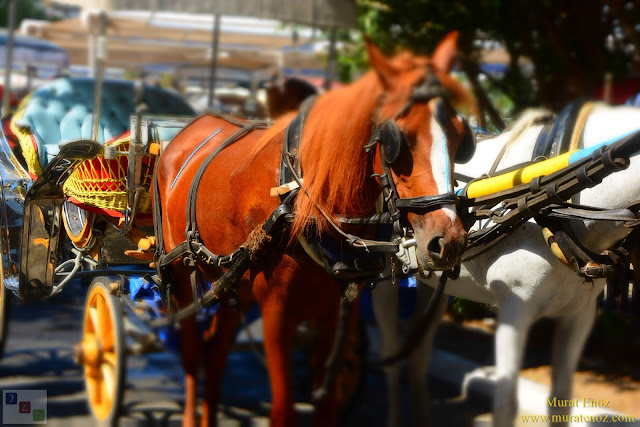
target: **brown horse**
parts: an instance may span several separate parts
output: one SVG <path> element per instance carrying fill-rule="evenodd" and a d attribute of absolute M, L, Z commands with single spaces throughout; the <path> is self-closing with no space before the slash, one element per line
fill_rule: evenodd
<path fill-rule="evenodd" d="M 276 119 L 289 112 L 296 111 L 304 100 L 310 96 L 318 94 L 318 89 L 313 85 L 305 80 L 296 77 L 292 77 L 281 79 L 276 73 L 266 89 L 269 115 L 272 119 Z"/>
<path fill-rule="evenodd" d="M 448 101 L 469 101 L 469 94 L 448 74 L 456 57 L 456 32 L 442 40 L 432 58 L 413 56 L 406 52 L 389 59 L 369 42 L 367 48 L 373 70 L 351 85 L 320 96 L 310 110 L 305 122 L 299 157 L 304 176 L 304 184 L 294 203 L 295 220 L 288 228 L 288 236 L 274 236 L 275 249 L 261 255 L 237 284 L 241 306 L 245 308 L 253 298 L 259 303 L 263 319 L 265 348 L 273 401 L 271 421 L 274 426 L 296 425 L 291 376 L 291 355 L 296 327 L 301 321 L 312 320 L 320 326 L 317 349 L 324 359 L 330 351 L 336 327 L 341 288 L 322 267 L 310 260 L 294 236 L 303 232 L 310 239 L 318 235 L 331 236 L 329 221 L 318 212 L 321 208 L 330 216 L 359 217 L 373 212 L 382 188 L 373 173 L 382 173 L 382 157 L 365 152 L 364 145 L 370 142 L 372 131 L 384 123 L 396 124 L 405 146 L 392 161 L 390 174 L 400 197 L 406 198 L 445 193 L 452 190 L 452 161 L 467 129 Z M 195 205 L 201 239 L 215 254 L 230 254 L 261 226 L 281 201 L 269 193 L 278 183 L 285 128 L 294 116 L 288 114 L 268 130 L 255 130 L 220 152 L 206 169 L 202 177 Z M 185 128 L 162 155 L 157 168 L 158 189 L 163 215 L 164 248 L 169 251 L 185 240 L 187 194 L 199 166 L 208 154 L 239 129 L 237 125 L 218 117 L 204 115 Z M 196 423 L 196 379 L 202 354 L 205 367 L 205 390 L 202 418 L 202 425 L 215 424 L 221 378 L 240 315 L 233 309 L 229 299 L 223 297 L 210 334 L 202 343 L 193 316 L 182 322 L 182 359 L 186 374 L 186 396 L 184 426 Z M 434 207 L 408 211 L 404 216 L 415 232 L 419 262 L 425 269 L 449 269 L 457 263 L 466 243 L 466 233 L 451 201 Z M 183 307 L 193 302 L 189 268 L 182 261 L 171 264 L 172 287 L 177 305 Z M 316 403 L 314 424 L 320 426 L 335 425 L 337 418 L 335 393 L 330 392 Z M 431 100 L 421 97 L 417 90 L 435 81 L 439 88 Z M 448 119 L 443 125 L 436 121 L 435 100 L 445 107 Z M 213 281 L 218 277 L 215 268 L 201 267 L 205 279 Z"/>

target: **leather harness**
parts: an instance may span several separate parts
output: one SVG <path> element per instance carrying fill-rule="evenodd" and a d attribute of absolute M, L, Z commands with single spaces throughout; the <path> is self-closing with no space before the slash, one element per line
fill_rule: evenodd
<path fill-rule="evenodd" d="M 170 313 L 167 320 L 159 319 L 160 323 L 165 324 L 186 318 L 217 299 L 225 292 L 233 294 L 233 286 L 252 263 L 245 243 L 228 256 L 214 254 L 202 242 L 198 229 L 196 213 L 196 199 L 201 179 L 213 159 L 222 151 L 254 130 L 267 128 L 265 123 L 246 124 L 228 116 L 218 116 L 241 128 L 209 154 L 199 167 L 191 184 L 187 204 L 187 222 L 184 241 L 165 254 L 162 230 L 162 214 L 157 177 L 154 176 L 154 200 L 155 232 L 157 239 L 156 266 L 163 293 L 169 298 L 172 292 L 170 282 L 167 277 L 169 265 L 180 259 L 193 270 L 191 282 L 195 300 L 190 306 L 182 308 L 176 313 Z M 389 211 L 389 217 L 377 214 L 363 219 L 356 219 L 353 223 L 377 224 L 391 220 L 396 228 L 400 228 L 399 222 L 400 218 L 399 209 L 424 211 L 443 204 L 455 203 L 457 199 L 453 193 L 404 199 L 398 197 L 390 172 L 390 166 L 382 155 L 383 173 L 380 179 Z M 306 99 L 299 113 L 286 129 L 279 183 L 284 184 L 292 177 L 302 187 L 300 162 L 297 155 L 302 137 L 303 124 L 316 98 Z M 446 90 L 434 74 L 430 72 L 430 77 L 415 87 L 408 102 L 396 115 L 394 119 L 407 113 L 413 104 L 447 96 Z M 263 225 L 262 230 L 269 236 L 282 234 L 292 214 L 292 202 L 299 191 L 295 190 L 282 195 L 282 202 Z M 368 252 L 397 252 L 398 242 L 372 241 L 343 232 L 323 210 L 319 209 L 335 230 L 345 238 L 352 249 Z M 221 276 L 202 297 L 198 297 L 196 287 L 199 280 L 199 265 L 213 267 Z M 442 123 L 444 115 L 440 113 L 436 117 L 446 136 L 447 123 Z M 372 140 L 365 148 L 369 150 L 380 141 L 375 138 L 375 127 Z"/>
<path fill-rule="evenodd" d="M 561 111 L 556 119 L 546 124 L 543 128 L 536 141 L 532 155 L 532 161 L 542 158 L 548 158 L 555 157 L 569 150 L 574 133 L 581 134 L 581 129 L 577 129 L 576 126 L 580 113 L 585 105 L 588 101 L 585 99 L 577 99 L 565 106 Z"/>
<path fill-rule="evenodd" d="M 255 129 L 264 128 L 261 124 L 251 124 L 241 128 L 213 151 L 198 168 L 190 188 L 187 205 L 187 224 L 184 241 L 168 253 L 164 253 L 164 245 L 162 233 L 162 217 L 157 176 L 154 176 L 154 225 L 157 238 L 156 266 L 161 288 L 166 297 L 170 309 L 167 317 L 153 321 L 159 325 L 168 324 L 185 318 L 198 312 L 200 308 L 218 300 L 225 292 L 229 302 L 237 308 L 238 300 L 235 284 L 251 265 L 251 257 L 245 243 L 228 256 L 222 256 L 212 253 L 201 240 L 198 230 L 196 214 L 196 197 L 201 178 L 209 165 L 218 153 Z M 299 113 L 286 129 L 281 163 L 280 180 L 281 187 L 294 179 L 300 188 L 281 194 L 282 202 L 263 225 L 261 231 L 268 236 L 282 235 L 292 214 L 291 208 L 293 200 L 299 191 L 307 191 L 304 187 L 300 176 L 302 172 L 298 156 L 305 120 L 314 102 L 312 98 L 305 101 Z M 423 212 L 443 204 L 456 203 L 457 197 L 452 193 L 403 199 L 398 197 L 387 160 L 380 146 L 383 174 L 379 177 L 388 211 L 388 216 L 376 214 L 364 219 L 356 219 L 368 224 L 379 224 L 391 220 L 396 230 L 401 230 L 400 209 Z M 321 387 L 314 392 L 314 399 L 321 399 L 326 395 L 336 377 L 341 361 L 342 350 L 346 337 L 352 302 L 358 295 L 358 285 L 352 281 L 355 277 L 362 278 L 364 273 L 370 277 L 372 273 L 369 268 L 359 269 L 356 264 L 356 276 L 341 277 L 335 268 L 329 270 L 342 286 L 342 296 L 340 301 L 338 326 L 332 350 L 326 362 L 327 373 Z M 406 105 L 397 113 L 394 119 L 407 113 L 414 103 L 437 99 L 435 116 L 446 137 L 449 117 L 443 105 L 448 94 L 431 69 L 430 78 L 413 88 L 412 94 Z M 191 269 L 191 284 L 194 302 L 173 314 L 171 302 L 172 289 L 167 277 L 169 265 L 180 259 Z M 399 242 L 371 241 L 346 233 L 316 204 L 318 210 L 340 236 L 345 238 L 351 248 L 366 252 L 396 253 Z M 209 290 L 200 297 L 197 288 L 200 278 L 199 264 L 216 268 L 220 276 L 211 286 Z M 443 274 L 424 318 L 432 318 L 443 292 L 448 274 Z M 371 141 L 365 147 L 366 151 L 383 142 L 374 128 Z M 229 268 L 225 273 L 221 268 Z"/>
<path fill-rule="evenodd" d="M 607 176 L 614 172 L 627 168 L 630 162 L 629 157 L 639 151 L 640 142 L 640 132 L 636 132 L 608 146 L 595 151 L 592 155 L 554 173 L 534 179 L 528 184 L 523 184 L 501 192 L 473 199 L 465 199 L 464 206 L 481 206 L 470 214 L 473 221 L 480 219 L 490 219 L 495 225 L 490 228 L 471 233 L 468 246 L 462 261 L 470 260 L 496 245 L 509 235 L 512 230 L 529 219 L 534 218 L 544 227 L 548 227 L 551 221 L 556 220 L 579 219 L 622 220 L 630 227 L 637 226 L 638 221 L 630 218 L 629 212 L 613 211 L 596 212 L 588 207 L 572 205 L 563 202 L 574 194 L 598 184 Z M 572 237 L 566 227 L 558 227 L 557 221 L 553 228 L 562 232 L 557 240 L 561 250 L 573 266 L 575 271 L 584 277 L 601 277 L 611 272 L 607 266 L 596 271 L 590 263 L 595 259 L 604 262 L 598 254 L 591 254 L 577 243 L 577 239 Z M 498 202 L 502 204 L 497 209 L 487 209 L 482 206 L 495 206 Z M 577 262 L 570 261 L 573 257 Z"/>

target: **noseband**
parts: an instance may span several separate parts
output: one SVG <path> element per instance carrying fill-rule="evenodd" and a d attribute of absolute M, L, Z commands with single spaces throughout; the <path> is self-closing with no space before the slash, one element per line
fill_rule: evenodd
<path fill-rule="evenodd" d="M 389 120 L 373 128 L 370 142 L 364 147 L 368 153 L 380 143 L 380 157 L 383 173 L 382 175 L 373 175 L 380 180 L 387 209 L 394 224 L 394 231 L 401 232 L 400 220 L 401 216 L 401 210 L 423 213 L 438 208 L 443 205 L 457 203 L 459 199 L 455 193 L 451 192 L 430 196 L 423 196 L 408 198 L 399 198 L 391 173 L 391 166 L 406 143 L 403 134 L 394 120 L 407 114 L 415 103 L 425 103 L 435 100 L 435 107 L 434 116 L 443 133 L 446 142 L 447 128 L 452 118 L 444 103 L 450 96 L 448 90 L 444 87 L 431 68 L 427 65 L 428 79 L 413 87 L 411 96 L 402 109 Z M 466 124 L 465 134 L 469 132 L 473 135 L 473 131 Z M 450 162 L 448 154 L 445 145 L 445 161 Z"/>

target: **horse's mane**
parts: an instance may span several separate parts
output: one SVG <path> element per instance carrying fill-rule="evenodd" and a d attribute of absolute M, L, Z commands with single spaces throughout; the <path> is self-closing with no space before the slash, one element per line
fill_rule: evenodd
<path fill-rule="evenodd" d="M 341 89 L 327 93 L 317 99 L 306 121 L 300 151 L 300 156 L 304 179 L 304 188 L 298 196 L 295 204 L 296 218 L 292 226 L 292 234 L 306 230 L 315 216 L 318 233 L 328 226 L 316 208 L 316 204 L 331 215 L 362 216 L 370 211 L 380 190 L 374 180 L 367 181 L 372 171 L 364 145 L 369 141 L 372 123 L 372 115 L 376 108 L 378 98 L 382 91 L 382 86 L 374 72 L 370 72 L 358 81 Z"/>
<path fill-rule="evenodd" d="M 549 110 L 542 109 L 531 108 L 524 111 L 515 122 L 506 129 L 505 132 L 512 132 L 504 147 L 505 154 L 509 151 L 515 142 L 521 137 L 524 132 L 532 126 L 543 123 L 548 120 L 552 114 Z"/>
<path fill-rule="evenodd" d="M 374 114 L 383 91 L 382 83 L 375 71 L 370 71 L 357 81 L 340 89 L 325 93 L 316 100 L 305 122 L 300 149 L 300 160 L 303 172 L 304 188 L 300 190 L 294 206 L 296 216 L 292 226 L 292 237 L 314 224 L 318 233 L 326 230 L 328 224 L 316 207 L 321 207 L 328 215 L 362 216 L 370 213 L 380 192 L 380 188 L 376 180 L 370 179 L 373 169 L 369 154 L 365 152 L 364 145 L 369 142 Z M 476 105 L 467 90 L 448 74 L 442 73 L 439 77 L 452 96 L 454 103 Z M 392 59 L 395 66 L 405 72 L 415 70 L 414 77 L 424 70 L 425 59 L 417 59 L 408 53 L 400 53 Z M 293 116 L 288 115 L 278 120 L 262 139 L 264 145 L 273 139 L 281 141 L 284 129 Z M 392 108 L 398 109 L 406 102 L 406 98 L 398 98 L 399 104 Z M 411 82 L 403 95 L 409 96 Z"/>

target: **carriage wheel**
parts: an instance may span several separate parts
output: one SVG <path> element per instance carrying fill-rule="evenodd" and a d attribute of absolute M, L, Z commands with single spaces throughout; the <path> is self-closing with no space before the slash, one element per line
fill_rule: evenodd
<path fill-rule="evenodd" d="M 84 367 L 85 381 L 89 405 L 95 417 L 101 421 L 115 424 L 118 416 L 125 383 L 125 342 L 122 312 L 118 298 L 111 294 L 107 279 L 103 278 L 95 278 L 89 290 L 85 307 L 83 334 L 83 341 L 75 346 L 76 361 Z"/>
<path fill-rule="evenodd" d="M 94 216 L 93 214 L 69 202 L 65 202 L 63 206 L 63 221 L 66 232 L 69 238 L 75 247 L 79 249 L 85 248 L 90 243 L 93 236 L 92 230 Z"/>

